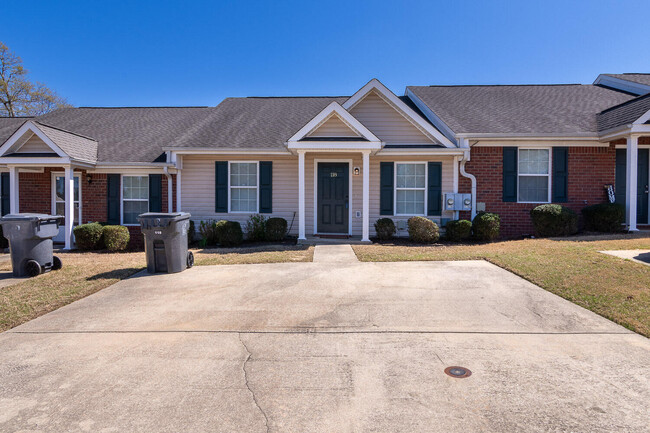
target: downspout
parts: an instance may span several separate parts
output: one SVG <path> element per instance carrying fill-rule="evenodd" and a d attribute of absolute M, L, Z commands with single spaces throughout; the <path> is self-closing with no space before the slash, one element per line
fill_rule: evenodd
<path fill-rule="evenodd" d="M 463 156 L 460 162 L 460 174 L 464 177 L 470 179 L 471 183 L 471 219 L 473 220 L 476 215 L 476 207 L 477 185 L 476 177 L 466 171 L 465 166 L 466 162 L 470 161 L 470 152 L 468 139 L 460 139 L 461 148 L 465 149 Z"/>
<path fill-rule="evenodd" d="M 165 175 L 167 178 L 168 200 L 167 211 L 171 213 L 172 211 L 173 213 L 173 190 L 172 192 L 173 186 L 172 177 L 170 173 L 169 172 L 169 168 L 170 167 L 166 166 L 162 168 Z"/>

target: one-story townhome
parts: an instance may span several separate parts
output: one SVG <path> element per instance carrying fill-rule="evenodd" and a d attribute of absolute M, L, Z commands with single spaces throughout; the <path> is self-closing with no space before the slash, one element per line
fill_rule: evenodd
<path fill-rule="evenodd" d="M 521 85 L 411 86 L 399 97 L 374 78 L 350 97 L 263 97 L 229 98 L 215 107 L 64 108 L 35 118 L 0 118 L 0 200 L 2 213 L 39 212 L 65 215 L 65 227 L 58 240 L 73 248 L 73 225 L 94 221 L 128 225 L 136 242 L 141 239 L 136 216 L 145 211 L 188 211 L 195 221 L 226 219 L 244 222 L 254 213 L 286 218 L 292 232 L 302 240 L 319 235 L 351 236 L 367 242 L 374 232 L 373 223 L 384 215 L 396 221 L 399 234 L 406 234 L 406 219 L 419 214 L 442 224 L 452 219 L 473 217 L 478 211 L 496 212 L 502 217 L 502 234 L 509 238 L 533 233 L 528 211 L 540 203 L 561 203 L 576 210 L 608 200 L 607 185 L 614 187 L 616 201 L 626 204 L 628 230 L 650 223 L 648 212 L 650 129 L 650 74 L 601 74 L 592 85 Z"/>

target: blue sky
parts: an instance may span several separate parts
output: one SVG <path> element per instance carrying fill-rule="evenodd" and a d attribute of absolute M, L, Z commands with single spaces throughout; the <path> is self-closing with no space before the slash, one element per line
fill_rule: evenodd
<path fill-rule="evenodd" d="M 648 12 L 647 1 L 450 1 L 180 1 L 4 1 L 0 9 L 3 14 L 0 39 L 22 57 L 33 79 L 44 82 L 77 106 L 215 105 L 227 96 L 308 95 L 348 95 L 375 76 L 399 95 L 407 85 L 462 84 L 589 83 L 601 72 L 650 72 L 650 55 L 644 54 L 650 35 L 638 14 Z"/>

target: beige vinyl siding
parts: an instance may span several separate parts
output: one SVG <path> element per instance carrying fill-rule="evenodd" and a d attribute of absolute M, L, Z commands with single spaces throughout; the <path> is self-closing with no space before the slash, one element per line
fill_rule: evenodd
<path fill-rule="evenodd" d="M 251 214 L 245 213 L 215 213 L 215 161 L 273 161 L 273 195 L 272 202 L 273 214 L 263 214 L 268 217 L 283 217 L 290 225 L 295 211 L 296 217 L 290 233 L 298 234 L 298 220 L 297 216 L 298 204 L 298 159 L 294 156 L 272 156 L 229 155 L 224 157 L 208 156 L 184 156 L 181 180 L 181 202 L 182 210 L 191 213 L 191 219 L 197 223 L 202 220 L 213 220 L 226 219 L 240 222 L 243 229 Z"/>
<path fill-rule="evenodd" d="M 391 144 L 430 144 L 435 143 L 394 108 L 380 97 L 377 93 L 373 91 L 366 96 L 350 110 L 351 114 L 379 138 L 386 143 Z"/>
<path fill-rule="evenodd" d="M 295 213 L 291 234 L 298 235 L 298 156 L 275 156 L 271 157 L 243 155 L 231 155 L 220 158 L 213 156 L 184 156 L 181 181 L 182 211 L 191 212 L 193 221 L 226 219 L 240 222 L 244 228 L 250 214 L 232 213 L 214 213 L 215 201 L 215 161 L 273 161 L 273 214 L 264 214 L 269 217 L 274 216 L 285 218 L 290 226 Z M 380 202 L 379 180 L 380 176 L 380 161 L 396 162 L 403 161 L 420 162 L 437 161 L 442 162 L 442 192 L 453 192 L 453 157 L 393 156 L 370 156 L 370 233 L 374 236 L 374 222 L 383 216 L 379 215 Z M 315 199 L 314 180 L 315 161 L 352 161 L 351 167 L 362 167 L 362 157 L 360 153 L 307 153 L 305 157 L 305 211 L 306 235 L 314 234 L 314 207 Z M 350 221 L 353 235 L 360 236 L 362 232 L 362 218 L 355 215 L 357 211 L 362 212 L 362 175 L 351 176 L 352 195 L 349 202 L 351 213 Z M 443 211 L 442 218 L 453 218 L 453 212 Z M 396 223 L 401 220 L 407 221 L 408 216 L 391 217 Z M 432 217 L 436 222 L 440 222 L 440 217 Z M 403 236 L 407 234 L 405 230 L 398 233 Z"/>
<path fill-rule="evenodd" d="M 359 135 L 340 119 L 337 115 L 333 115 L 308 135 L 310 137 L 358 137 Z"/>
<path fill-rule="evenodd" d="M 52 153 L 55 151 L 52 149 L 35 134 L 30 138 L 18 149 L 16 153 Z"/>

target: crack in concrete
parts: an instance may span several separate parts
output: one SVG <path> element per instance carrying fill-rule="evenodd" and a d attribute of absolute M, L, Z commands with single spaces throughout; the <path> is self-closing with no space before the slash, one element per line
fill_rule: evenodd
<path fill-rule="evenodd" d="M 252 354 L 245 343 L 242 338 L 241 333 L 238 334 L 239 339 L 247 354 L 247 356 L 243 363 L 242 368 L 244 374 L 244 378 L 245 384 L 252 397 L 254 403 L 264 418 L 265 427 L 267 433 L 269 432 L 268 418 L 265 412 L 260 405 L 254 392 L 251 387 L 249 383 L 249 374 L 246 368 L 247 364 L 251 358 Z"/>

